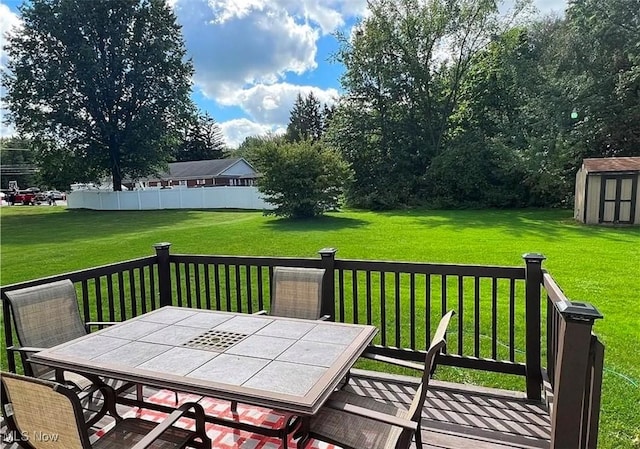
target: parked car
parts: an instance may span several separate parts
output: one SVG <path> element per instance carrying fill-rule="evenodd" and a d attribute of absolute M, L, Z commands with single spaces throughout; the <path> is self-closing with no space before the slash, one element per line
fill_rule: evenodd
<path fill-rule="evenodd" d="M 58 191 L 45 191 L 43 196 L 47 199 L 51 198 L 53 200 L 62 200 L 66 197 L 65 196 L 64 194 Z"/>

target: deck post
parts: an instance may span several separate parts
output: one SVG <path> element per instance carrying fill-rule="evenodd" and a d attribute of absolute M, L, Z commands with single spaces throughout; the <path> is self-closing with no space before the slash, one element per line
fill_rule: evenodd
<path fill-rule="evenodd" d="M 592 408 L 592 395 L 598 393 L 594 406 L 599 408 L 599 392 L 591 391 L 594 386 L 599 387 L 598 382 L 594 385 L 591 362 L 593 358 L 592 337 L 592 328 L 594 320 L 603 317 L 591 304 L 571 301 L 561 301 L 555 304 L 563 319 L 560 322 L 557 362 L 554 383 L 553 411 L 551 418 L 551 449 L 595 447 L 597 436 L 597 424 L 591 421 L 598 416 Z"/>
<path fill-rule="evenodd" d="M 525 262 L 525 282 L 526 286 L 525 297 L 526 344 L 526 382 L 527 398 L 533 400 L 540 400 L 542 388 L 541 351 L 541 321 L 540 302 L 541 286 L 543 278 L 542 266 L 542 262 L 546 259 L 543 255 L 534 253 L 528 253 L 523 255 Z"/>
<path fill-rule="evenodd" d="M 335 277 L 334 273 L 335 267 L 335 255 L 338 249 L 334 248 L 324 248 L 318 251 L 321 257 L 322 262 L 322 266 L 325 270 L 322 289 L 322 295 L 321 314 L 329 316 L 331 321 L 335 321 Z"/>
<path fill-rule="evenodd" d="M 158 273 L 159 295 L 160 293 L 159 303 L 160 307 L 172 305 L 171 284 L 171 276 L 169 258 L 170 253 L 169 250 L 172 243 L 166 242 L 163 242 L 152 245 L 156 251 L 158 269 Z"/>

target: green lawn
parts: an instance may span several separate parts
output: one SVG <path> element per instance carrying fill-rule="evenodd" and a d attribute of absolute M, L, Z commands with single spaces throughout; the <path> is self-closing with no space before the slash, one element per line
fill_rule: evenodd
<path fill-rule="evenodd" d="M 19 207 L 2 207 L 0 225 L 1 253 L 0 281 L 3 285 L 29 279 L 153 254 L 152 243 L 165 241 L 172 242 L 172 253 L 185 253 L 316 257 L 320 247 L 336 247 L 340 258 L 379 259 L 522 266 L 521 254 L 538 251 L 548 257 L 544 264 L 571 299 L 592 302 L 606 318 L 596 323 L 595 330 L 606 346 L 600 444 L 604 448 L 640 448 L 640 245 L 640 228 L 611 228 L 579 225 L 572 221 L 570 211 L 554 210 L 494 211 L 419 211 L 369 212 L 347 211 L 316 220 L 295 222 L 267 217 L 258 212 L 179 211 L 111 212 L 68 210 L 62 207 Z"/>

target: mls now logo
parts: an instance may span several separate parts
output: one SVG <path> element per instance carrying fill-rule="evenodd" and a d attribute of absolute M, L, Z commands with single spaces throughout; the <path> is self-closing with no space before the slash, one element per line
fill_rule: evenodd
<path fill-rule="evenodd" d="M 8 431 L 2 434 L 2 442 L 8 444 L 16 442 L 17 443 L 26 441 L 39 442 L 57 442 L 59 438 L 59 434 L 49 433 L 45 432 L 35 431 L 31 433 L 27 432 L 12 431 Z"/>

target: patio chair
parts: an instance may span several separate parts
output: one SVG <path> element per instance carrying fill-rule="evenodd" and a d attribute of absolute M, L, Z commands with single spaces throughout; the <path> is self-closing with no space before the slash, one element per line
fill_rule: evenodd
<path fill-rule="evenodd" d="M 435 366 L 435 357 L 446 345 L 445 336 L 449 322 L 454 313 L 450 311 L 442 317 L 426 354 L 424 365 L 373 354 L 366 354 L 372 359 L 422 371 L 422 377 L 408 411 L 390 404 L 343 390 L 339 390 L 332 394 L 327 402 L 307 423 L 308 436 L 347 448 L 392 449 L 409 448 L 414 434 L 417 448 L 422 448 L 421 433 L 421 415 L 431 374 Z"/>
<path fill-rule="evenodd" d="M 271 304 L 270 315 L 284 317 L 317 320 L 327 320 L 329 316 L 321 316 L 322 285 L 325 272 L 323 269 L 290 267 L 275 267 L 273 271 Z M 261 311 L 256 313 L 265 315 L 266 311 Z"/>
<path fill-rule="evenodd" d="M 47 379 L 55 379 L 75 388 L 79 391 L 89 391 L 102 381 L 96 377 L 90 379 L 86 376 L 71 372 L 56 370 L 46 366 L 29 362 L 29 354 L 64 343 L 73 339 L 87 335 L 90 326 L 116 324 L 112 322 L 90 322 L 85 324 L 80 316 L 75 288 L 69 279 L 5 292 L 5 296 L 9 302 L 19 346 L 11 346 L 6 349 L 11 352 L 20 354 L 25 374 L 29 376 Z M 122 386 L 121 390 L 132 388 L 133 384 Z M 138 387 L 138 397 L 141 397 L 141 387 Z"/>
<path fill-rule="evenodd" d="M 122 419 L 116 412 L 115 391 L 105 383 L 100 386 L 104 399 L 102 407 L 90 420 L 85 422 L 82 408 L 79 397 L 71 390 L 62 384 L 45 380 L 3 372 L 1 380 L 2 394 L 2 409 L 10 434 L 21 447 L 32 449 L 39 447 L 50 449 L 87 449 L 152 448 L 157 449 L 182 448 L 187 446 L 205 449 L 211 448 L 211 441 L 205 433 L 205 417 L 203 407 L 195 403 L 185 403 L 159 424 L 137 418 Z M 89 429 L 108 414 L 115 419 L 115 425 L 95 442 L 90 442 Z M 172 425 L 191 409 L 195 420 L 195 431 L 186 430 Z"/>

